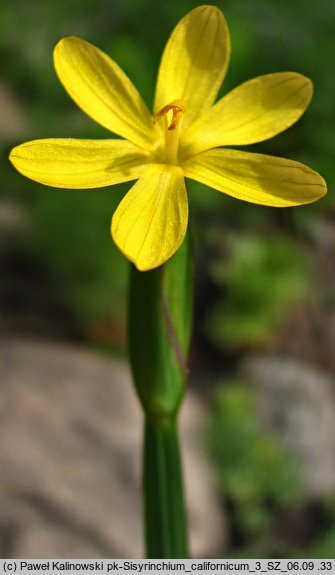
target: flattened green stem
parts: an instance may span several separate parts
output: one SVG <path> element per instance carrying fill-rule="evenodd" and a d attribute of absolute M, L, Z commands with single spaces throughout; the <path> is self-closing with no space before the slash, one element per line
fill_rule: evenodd
<path fill-rule="evenodd" d="M 187 237 L 177 253 L 164 266 L 147 272 L 139 272 L 135 267 L 131 268 L 128 323 L 129 352 L 135 388 L 145 415 L 145 428 L 143 474 L 144 504 L 146 544 L 148 558 L 176 558 L 187 557 L 187 529 L 184 506 L 182 473 L 177 428 L 177 414 L 184 395 L 188 373 L 187 362 L 191 330 L 192 308 L 192 267 L 189 238 Z"/>
<path fill-rule="evenodd" d="M 143 478 L 144 482 L 146 549 L 148 558 L 188 558 L 187 541 L 187 526 L 183 493 L 183 482 L 176 420 L 172 419 L 156 424 L 147 420 L 145 426 L 144 461 L 144 471 Z"/>

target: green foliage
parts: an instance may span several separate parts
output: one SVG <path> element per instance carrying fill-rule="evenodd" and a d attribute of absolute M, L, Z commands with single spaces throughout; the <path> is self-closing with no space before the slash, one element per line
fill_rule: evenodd
<path fill-rule="evenodd" d="M 318 527 L 320 527 L 315 537 L 309 546 L 308 551 L 308 556 L 312 558 L 334 558 L 335 525 L 335 492 L 333 492 L 324 497 L 320 504 L 320 508 L 319 512 L 323 520 Z"/>
<path fill-rule="evenodd" d="M 58 285 L 59 291 L 63 296 L 67 304 L 71 305 L 82 325 L 92 322 L 114 317 L 123 317 L 126 309 L 126 285 L 128 264 L 112 242 L 109 229 L 112 214 L 124 191 L 124 186 L 118 186 L 111 190 L 78 191 L 56 190 L 36 190 L 34 197 L 34 226 L 30 233 L 26 247 L 47 269 L 50 275 Z"/>
<path fill-rule="evenodd" d="M 330 528 L 326 530 L 323 534 L 317 537 L 309 548 L 308 551 L 308 558 L 314 558 L 333 559 L 334 557 L 335 526 L 331 526 Z"/>
<path fill-rule="evenodd" d="M 217 473 L 218 484 L 226 501 L 230 502 L 232 509 L 232 521 L 243 536 L 245 545 L 269 535 L 275 511 L 294 503 L 298 500 L 300 483 L 297 470 L 292 460 L 277 443 L 261 426 L 257 413 L 253 391 L 242 383 L 233 383 L 220 387 L 216 393 L 213 412 L 208 434 L 208 440 Z"/>
<path fill-rule="evenodd" d="M 223 295 L 213 307 L 207 321 L 207 332 L 210 339 L 218 345 L 223 345 L 232 348 L 265 344 L 279 324 L 283 311 L 307 294 L 310 287 L 310 277 L 308 263 L 303 251 L 285 236 L 273 235 L 266 238 L 242 233 L 230 235 L 227 241 L 229 255 L 226 261 L 216 260 L 211 266 L 209 272 L 215 284 L 219 286 Z"/>

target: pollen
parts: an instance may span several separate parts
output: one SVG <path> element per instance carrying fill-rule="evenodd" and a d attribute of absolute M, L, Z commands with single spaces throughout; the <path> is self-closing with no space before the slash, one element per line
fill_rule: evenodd
<path fill-rule="evenodd" d="M 171 131 L 176 129 L 179 123 L 181 118 L 185 112 L 185 108 L 183 100 L 179 99 L 176 99 L 162 108 L 153 118 L 153 122 L 154 124 L 160 119 L 165 116 L 167 118 L 169 112 L 172 112 L 172 118 L 168 126 L 168 130 Z"/>

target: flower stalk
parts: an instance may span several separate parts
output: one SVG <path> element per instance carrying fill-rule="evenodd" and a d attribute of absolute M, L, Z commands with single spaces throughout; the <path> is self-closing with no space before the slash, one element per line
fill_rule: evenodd
<path fill-rule="evenodd" d="M 130 279 L 128 326 L 129 352 L 135 388 L 141 403 L 145 418 L 143 465 L 143 480 L 146 550 L 148 558 L 178 558 L 187 557 L 187 526 L 184 501 L 183 484 L 177 423 L 178 413 L 184 394 L 188 375 L 187 360 L 191 330 L 192 308 L 192 267 L 189 237 L 185 241 L 174 257 L 161 267 L 147 272 L 140 272 L 132 265 Z"/>
<path fill-rule="evenodd" d="M 146 554 L 148 558 L 173 558 L 178 559 L 188 557 L 187 530 L 187 523 L 185 509 L 182 472 L 177 424 L 176 419 L 172 417 L 155 423 L 148 418 L 145 423 L 144 456 L 143 477 Z"/>

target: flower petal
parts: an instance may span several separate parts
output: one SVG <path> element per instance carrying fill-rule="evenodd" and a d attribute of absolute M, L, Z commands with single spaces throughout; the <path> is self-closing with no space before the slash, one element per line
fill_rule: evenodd
<path fill-rule="evenodd" d="M 215 149 L 203 153 L 185 162 L 183 166 L 185 176 L 200 182 L 236 198 L 257 204 L 278 207 L 282 207 L 306 204 L 315 201 L 323 196 L 326 192 L 326 184 L 320 175 L 305 165 L 294 161 L 276 157 L 227 149 Z"/>
<path fill-rule="evenodd" d="M 188 204 L 186 188 L 181 168 L 171 165 L 155 164 L 147 168 L 144 174 L 123 199 L 113 216 L 111 229 L 113 238 L 120 249 L 136 266 L 141 271 L 152 269 L 162 264 L 172 256 L 181 244 L 186 234 L 188 215 Z"/>
<path fill-rule="evenodd" d="M 26 177 L 43 184 L 54 187 L 79 189 L 103 187 L 136 179 L 141 175 L 148 162 L 152 161 L 150 155 L 127 141 L 114 139 L 104 140 L 50 139 L 29 141 L 12 149 L 9 158 L 17 170 Z"/>
<path fill-rule="evenodd" d="M 162 56 L 157 83 L 154 111 L 157 113 L 165 106 L 176 99 L 183 99 L 186 111 L 183 121 L 185 127 L 214 102 L 225 75 L 229 60 L 230 52 L 230 46 L 229 33 L 225 19 L 221 11 L 214 6 L 200 6 L 189 13 L 178 23 L 168 41 Z"/>
<path fill-rule="evenodd" d="M 190 156 L 211 148 L 227 145 L 245 145 L 263 141 L 276 135 L 285 130 L 297 121 L 306 109 L 310 102 L 313 90 L 311 81 L 302 75 L 291 72 L 271 74 L 255 78 L 244 83 L 230 92 L 205 113 L 183 134 L 182 149 L 181 153 L 185 157 Z"/>
<path fill-rule="evenodd" d="M 128 77 L 111 58 L 90 43 L 75 37 L 63 38 L 56 46 L 54 53 L 54 64 L 60 80 L 70 96 L 83 111 L 94 120 L 106 128 L 140 146 L 146 148 L 151 147 L 154 141 L 156 131 L 149 112 L 140 95 Z"/>

